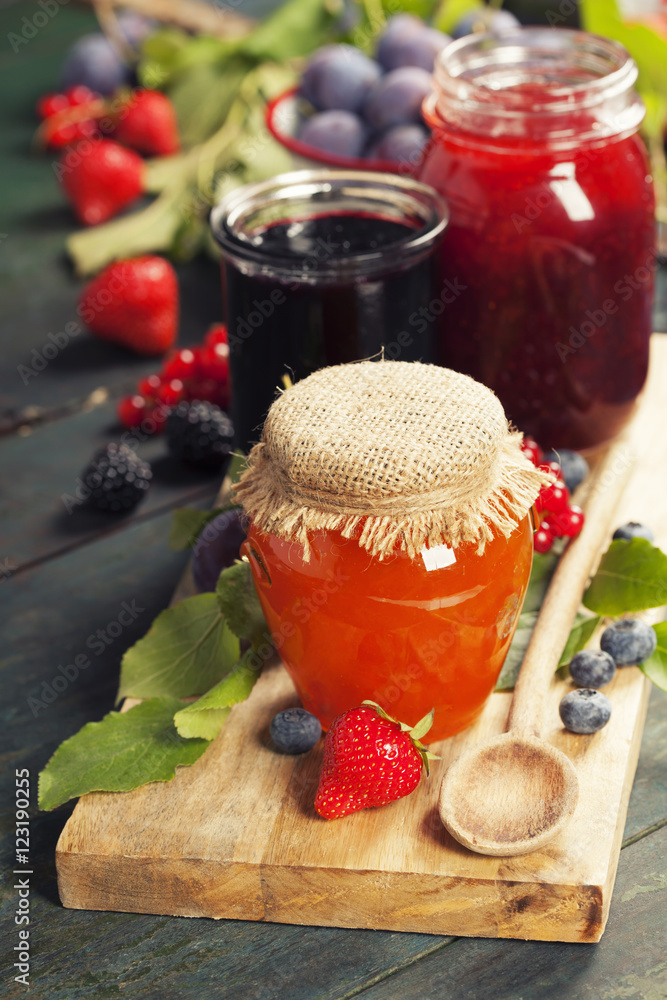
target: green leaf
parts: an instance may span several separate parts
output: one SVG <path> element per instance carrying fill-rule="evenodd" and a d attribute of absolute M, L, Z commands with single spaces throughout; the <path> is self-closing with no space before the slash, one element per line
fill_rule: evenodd
<path fill-rule="evenodd" d="M 343 8 L 342 0 L 290 0 L 280 6 L 249 35 L 244 38 L 240 45 L 240 51 L 260 62 L 267 61 L 282 62 L 295 57 L 307 55 L 331 38 L 336 21 Z"/>
<path fill-rule="evenodd" d="M 267 627 L 256 592 L 249 563 L 245 561 L 237 561 L 234 565 L 222 571 L 217 584 L 216 594 L 220 609 L 233 633 L 241 639 L 245 639 L 255 644 L 266 641 L 268 637 Z"/>
<path fill-rule="evenodd" d="M 527 591 L 522 610 L 523 613 L 538 611 L 543 603 L 545 595 L 558 562 L 559 557 L 554 554 L 546 554 L 534 553 L 531 574 Z"/>
<path fill-rule="evenodd" d="M 188 508 L 177 508 L 173 511 L 172 524 L 169 540 L 169 545 L 172 550 L 178 551 L 193 547 L 204 528 L 220 514 L 235 509 L 239 509 L 238 504 L 229 504 L 221 507 L 217 507 L 204 511 Z"/>
<path fill-rule="evenodd" d="M 173 777 L 177 767 L 191 765 L 201 756 L 208 746 L 208 741 L 203 739 L 185 740 L 176 732 L 173 721 L 174 713 L 182 706 L 182 702 L 168 698 L 156 698 L 148 700 L 124 713 L 110 712 L 100 721 L 86 724 L 79 732 L 61 744 L 39 775 L 38 798 L 40 809 L 51 810 L 71 799 L 93 791 L 127 791 L 151 781 L 167 781 Z"/>
<path fill-rule="evenodd" d="M 523 612 L 519 618 L 518 625 L 495 688 L 496 691 L 506 691 L 514 688 L 523 659 L 538 618 L 539 611 Z M 559 661 L 558 667 L 568 664 L 573 655 L 585 646 L 599 622 L 599 617 L 579 613 L 576 617 L 564 649 Z"/>
<path fill-rule="evenodd" d="M 221 127 L 238 93 L 239 87 L 253 64 L 250 60 L 235 55 L 224 67 L 208 62 L 197 63 L 179 75 L 167 89 L 178 119 L 179 132 L 183 145 L 187 149 L 208 139 Z"/>
<path fill-rule="evenodd" d="M 239 504 L 231 503 L 203 511 L 192 508 L 176 508 L 173 512 L 172 524 L 169 540 L 170 548 L 176 552 L 193 546 L 204 528 L 221 513 L 234 509 L 239 509 Z M 247 457 L 240 452 L 236 452 L 232 456 L 225 478 L 233 485 L 237 482 L 247 463 Z"/>
<path fill-rule="evenodd" d="M 559 661 L 559 667 L 568 665 L 575 654 L 584 648 L 592 636 L 600 621 L 600 617 L 596 615 L 591 616 L 587 614 L 578 613 Z"/>
<path fill-rule="evenodd" d="M 584 595 L 583 602 L 586 607 L 600 615 L 611 616 L 623 615 L 661 606 L 667 602 L 667 555 L 645 539 L 636 538 L 629 540 L 614 540 L 602 558 L 598 570 Z"/>
<path fill-rule="evenodd" d="M 580 0 L 580 13 L 584 29 L 619 41 L 629 52 L 637 64 L 639 72 L 637 88 L 644 97 L 652 93 L 659 95 L 667 94 L 667 39 L 645 24 L 628 23 L 623 20 L 617 4 L 614 0 Z M 656 134 L 657 123 L 650 121 L 651 134 Z"/>
<path fill-rule="evenodd" d="M 538 617 L 538 611 L 521 612 L 514 636 L 494 690 L 499 691 L 513 690 L 530 639 Z"/>
<path fill-rule="evenodd" d="M 197 701 L 178 711 L 174 717 L 176 727 L 180 735 L 187 738 L 200 737 L 210 740 L 216 737 L 234 704 L 240 703 L 248 697 L 259 675 L 259 671 L 252 664 L 257 659 L 251 648 L 244 655 L 237 666 L 224 678 Z"/>
<path fill-rule="evenodd" d="M 229 672 L 240 656 L 239 642 L 224 620 L 215 593 L 205 593 L 186 599 L 159 614 L 147 634 L 126 652 L 122 661 L 118 700 L 128 696 L 139 697 L 169 696 L 181 698 L 202 694 Z"/>
<path fill-rule="evenodd" d="M 411 737 L 415 740 L 421 740 L 428 733 L 432 726 L 434 717 L 434 710 L 432 709 L 428 714 L 418 721 L 413 728 L 409 730 Z"/>
<path fill-rule="evenodd" d="M 667 691 L 667 622 L 662 622 L 652 626 L 657 635 L 657 648 L 649 659 L 638 665 L 639 667 L 652 682 L 654 684 L 662 690 Z"/>

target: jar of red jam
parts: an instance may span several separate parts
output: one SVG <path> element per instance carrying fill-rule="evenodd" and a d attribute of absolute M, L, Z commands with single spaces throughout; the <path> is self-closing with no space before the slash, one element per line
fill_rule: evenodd
<path fill-rule="evenodd" d="M 435 708 L 432 740 L 450 736 L 473 722 L 493 689 L 510 644 L 525 595 L 532 563 L 532 530 L 529 511 L 544 477 L 519 451 L 520 435 L 511 432 L 499 401 L 488 389 L 470 378 L 431 364 L 379 361 L 326 368 L 293 385 L 274 402 L 237 490 L 252 523 L 244 548 L 273 640 L 306 709 L 317 715 L 325 728 L 341 713 L 369 698 L 398 718 L 411 724 Z"/>
<path fill-rule="evenodd" d="M 546 447 L 590 449 L 614 437 L 629 419 L 647 373 L 653 282 L 656 263 L 653 189 L 645 147 L 637 132 L 645 111 L 634 89 L 637 67 L 619 43 L 583 32 L 556 28 L 526 28 L 507 36 L 471 35 L 447 47 L 435 65 L 435 94 L 426 102 L 425 115 L 433 134 L 419 177 L 438 190 L 450 204 L 450 222 L 440 249 L 442 281 L 456 282 L 458 293 L 443 317 L 439 362 L 483 381 L 497 393 L 511 421 Z"/>

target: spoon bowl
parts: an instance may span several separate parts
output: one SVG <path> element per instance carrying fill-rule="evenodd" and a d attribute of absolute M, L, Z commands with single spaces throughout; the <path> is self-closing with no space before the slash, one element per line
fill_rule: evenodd
<path fill-rule="evenodd" d="M 459 843 L 478 853 L 499 856 L 521 855 L 540 849 L 566 825 L 575 809 L 578 797 L 578 781 L 574 767 L 566 756 L 550 744 L 535 737 L 508 732 L 473 748 L 454 761 L 446 772 L 440 792 L 439 811 L 444 826 Z"/>

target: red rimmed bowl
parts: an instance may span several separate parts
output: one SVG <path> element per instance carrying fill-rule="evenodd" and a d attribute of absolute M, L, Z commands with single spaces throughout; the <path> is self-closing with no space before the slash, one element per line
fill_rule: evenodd
<path fill-rule="evenodd" d="M 298 88 L 293 88 L 273 100 L 268 106 L 266 114 L 267 127 L 274 138 L 290 151 L 294 160 L 294 169 L 312 168 L 316 165 L 415 176 L 419 164 L 410 166 L 404 163 L 380 159 L 343 156 L 323 151 L 300 141 L 296 136 L 301 125 L 306 119 L 302 109 L 302 100 L 299 95 Z"/>

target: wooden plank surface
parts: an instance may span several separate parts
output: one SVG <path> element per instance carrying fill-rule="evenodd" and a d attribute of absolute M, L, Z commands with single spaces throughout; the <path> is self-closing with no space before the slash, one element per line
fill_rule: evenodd
<path fill-rule="evenodd" d="M 0 566 L 5 561 L 11 572 L 75 546 L 88 542 L 97 536 L 122 530 L 137 520 L 145 519 L 175 505 L 211 504 L 217 492 L 221 475 L 198 471 L 169 457 L 164 434 L 146 438 L 137 445 L 138 454 L 152 465 L 153 477 L 147 496 L 133 511 L 117 516 L 90 510 L 78 503 L 82 472 L 96 449 L 111 441 L 125 440 L 112 403 L 106 402 L 89 411 L 76 413 L 60 420 L 35 427 L 29 435 L 0 437 L 0 463 L 5 481 L 12 484 L 12 491 L 5 490 L 0 498 Z"/>
<path fill-rule="evenodd" d="M 650 684 L 636 667 L 621 670 L 606 690 L 613 707 L 610 724 L 592 737 L 579 737 L 562 729 L 557 706 L 570 685 L 554 676 L 546 703 L 544 736 L 574 761 L 580 784 L 579 804 L 568 827 L 541 851 L 519 858 L 491 858 L 467 852 L 444 831 L 437 814 L 438 777 L 465 747 L 504 730 L 510 695 L 494 694 L 476 724 L 458 736 L 433 747 L 443 760 L 435 763 L 431 780 L 414 794 L 382 810 L 368 810 L 329 824 L 319 819 L 312 806 L 319 770 L 321 748 L 302 758 L 283 757 L 271 750 L 266 734 L 272 715 L 296 701 L 295 690 L 281 665 L 266 671 L 246 702 L 235 707 L 215 743 L 192 768 L 182 769 L 171 783 L 150 785 L 125 795 L 96 794 L 82 798 L 56 848 L 60 895 L 66 907 L 108 909 L 451 934 L 586 942 L 599 940 L 606 924 L 627 805 L 638 755 Z M 658 542 L 667 543 L 666 506 L 654 478 L 655 465 L 666 448 L 653 433 L 667 414 L 662 386 L 667 368 L 667 344 L 655 341 L 651 378 L 635 422 L 633 439 L 610 476 L 620 475 L 636 440 L 640 449 L 638 470 L 629 484 L 624 503 L 633 504 L 636 476 L 654 507 L 652 521 Z"/>
<path fill-rule="evenodd" d="M 72 804 L 46 814 L 31 808 L 33 878 L 31 908 L 34 956 L 29 994 L 35 1000 L 111 1000 L 127 994 L 133 998 L 196 1000 L 346 1000 L 378 990 L 391 1000 L 413 989 L 426 1000 L 519 1000 L 659 1000 L 666 995 L 663 930 L 667 926 L 666 847 L 662 826 L 667 820 L 667 696 L 653 691 L 624 835 L 631 845 L 622 851 L 609 925 L 600 945 L 590 948 L 564 944 L 442 938 L 428 935 L 231 921 L 189 920 L 149 915 L 65 910 L 58 901 L 54 864 L 55 844 Z M 119 602 L 141 593 L 149 619 L 166 605 L 184 558 L 167 551 L 168 515 L 68 551 L 0 583 L 2 626 L 0 727 L 2 856 L 8 871 L 13 857 L 13 767 L 28 766 L 33 780 L 59 742 L 112 707 L 122 650 L 142 632 L 124 635 L 45 712 L 34 718 L 25 699 L 51 680 L 59 662 L 105 622 Z M 94 27 L 93 17 L 73 4 L 65 5 L 17 55 L 6 38 L 37 11 L 34 3 L 23 0 L 0 10 L 4 48 L 0 55 L 0 75 L 3 157 L 0 166 L 0 230 L 11 238 L 0 244 L 0 296 L 3 303 L 1 397 L 15 418 L 25 399 L 55 415 L 64 400 L 78 403 L 102 383 L 117 396 L 150 364 L 123 355 L 104 364 L 84 356 L 41 382 L 40 395 L 25 396 L 14 367 L 71 313 L 77 290 L 62 256 L 63 238 L 70 228 L 49 161 L 29 153 L 34 99 L 54 85 L 64 49 L 79 34 Z M 15 896 L 8 875 L 0 892 L 2 992 L 11 999 L 25 996 L 25 987 L 11 981 Z M 661 267 L 654 329 L 667 330 L 667 277 Z M 61 481 L 53 461 L 41 485 L 44 496 L 59 495 Z M 213 302 L 219 290 L 213 267 L 205 272 L 201 290 Z M 639 493 L 630 512 L 652 522 L 650 506 Z M 57 530 L 41 539 L 53 557 L 60 546 Z M 653 471 L 656 481 L 665 467 L 662 451 Z M 16 484 L 4 476 L 2 493 L 11 494 Z M 15 511 L 4 516 L 9 536 Z M 246 0 L 242 10 L 255 13 L 253 0 Z M 59 448 L 64 457 L 68 437 L 63 434 Z"/>

